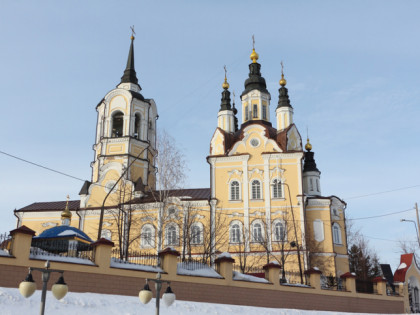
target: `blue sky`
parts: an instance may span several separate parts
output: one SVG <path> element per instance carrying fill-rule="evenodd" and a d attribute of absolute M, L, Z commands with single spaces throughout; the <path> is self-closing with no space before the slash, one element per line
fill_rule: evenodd
<path fill-rule="evenodd" d="M 209 187 L 209 168 L 205 158 L 208 154 L 210 139 L 216 127 L 224 74 L 223 65 L 227 65 L 230 88 L 239 96 L 248 73 L 249 56 L 252 46 L 251 36 L 255 34 L 257 51 L 260 56 L 261 70 L 272 96 L 271 118 L 276 107 L 281 69 L 279 62 L 283 60 L 296 125 L 304 138 L 308 127 L 317 164 L 321 172 L 321 187 L 324 195 L 337 195 L 348 203 L 347 216 L 353 218 L 381 215 L 413 208 L 415 202 L 420 202 L 419 127 L 420 106 L 419 102 L 420 44 L 418 40 L 420 3 L 416 1 L 268 1 L 66 1 L 1 1 L 0 6 L 0 71 L 1 110 L 0 121 L 2 128 L 0 150 L 84 179 L 90 179 L 96 119 L 95 107 L 105 94 L 119 83 L 125 66 L 129 46 L 130 24 L 136 27 L 135 54 L 136 68 L 143 95 L 156 101 L 159 113 L 158 128 L 168 130 L 185 154 L 190 165 L 188 187 Z M 77 200 L 82 182 L 29 165 L 0 154 L 1 175 L 0 231 L 8 231 L 16 226 L 12 210 L 37 201 L 64 200 L 67 194 Z M 399 258 L 397 240 L 416 240 L 413 224 L 399 222 L 400 218 L 415 219 L 414 210 L 400 214 L 355 221 L 380 255 L 381 261 L 397 265 Z M 350 198 L 410 186 L 417 187 L 360 198 Z"/>

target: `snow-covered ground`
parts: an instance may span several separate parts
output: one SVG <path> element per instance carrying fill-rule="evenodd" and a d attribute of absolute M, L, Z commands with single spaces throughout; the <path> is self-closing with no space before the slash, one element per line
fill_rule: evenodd
<path fill-rule="evenodd" d="M 50 292 L 47 292 L 46 314 L 74 315 L 80 314 L 87 315 L 96 314 L 101 315 L 116 314 L 120 315 L 143 314 L 154 314 L 155 309 L 154 298 L 148 305 L 143 305 L 137 297 L 133 297 L 87 293 L 75 293 L 69 292 L 66 297 L 58 302 Z M 227 314 L 232 315 L 236 314 L 247 315 L 263 314 L 266 315 L 319 315 L 323 314 L 327 315 L 342 314 L 355 315 L 355 313 L 324 312 L 283 309 L 261 308 L 253 307 L 180 301 L 176 301 L 173 305 L 169 307 L 162 305 L 160 314 L 165 315 L 175 315 Z M 35 314 L 39 314 L 40 301 L 41 291 L 37 290 L 31 298 L 26 299 L 20 295 L 18 289 L 0 287 L 0 313 L 3 315 L 10 315 L 23 314 L 28 315 Z"/>

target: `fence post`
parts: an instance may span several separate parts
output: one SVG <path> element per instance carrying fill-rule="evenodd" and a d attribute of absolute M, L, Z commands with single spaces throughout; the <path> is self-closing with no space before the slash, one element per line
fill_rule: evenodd
<path fill-rule="evenodd" d="M 307 270 L 306 269 L 305 274 L 310 276 L 309 277 L 310 286 L 317 290 L 321 290 L 321 276 L 322 272 L 319 269 L 311 268 Z"/>
<path fill-rule="evenodd" d="M 276 286 L 280 285 L 279 279 L 280 271 L 281 268 L 279 264 L 273 263 L 269 263 L 265 265 L 264 264 L 263 268 L 265 272 L 265 279 L 272 283 Z"/>
<path fill-rule="evenodd" d="M 346 291 L 354 293 L 356 293 L 356 275 L 353 273 L 348 272 L 344 274 L 339 277 L 345 281 L 345 285 Z"/>
<path fill-rule="evenodd" d="M 387 294 L 386 289 L 386 285 L 387 281 L 385 278 L 378 276 L 373 279 L 374 286 L 374 290 L 376 285 L 376 288 L 377 294 L 385 295 L 386 296 Z"/>
<path fill-rule="evenodd" d="M 235 262 L 234 258 L 224 256 L 220 256 L 222 257 L 219 257 L 214 261 L 216 265 L 216 268 L 221 276 L 224 277 L 227 282 L 228 283 L 232 282 L 233 272 L 233 265 Z"/>
<path fill-rule="evenodd" d="M 160 266 L 168 275 L 171 275 L 176 276 L 177 274 L 177 259 L 180 255 L 181 254 L 177 251 L 168 247 L 168 248 L 165 249 L 159 252 L 158 255 L 161 261 Z"/>
<path fill-rule="evenodd" d="M 29 260 L 30 250 L 33 235 L 34 237 L 36 232 L 23 225 L 20 227 L 9 232 L 12 237 L 12 242 L 10 250 L 12 255 L 19 261 L 21 260 L 25 261 Z"/>
<path fill-rule="evenodd" d="M 104 238 L 102 238 L 97 241 L 91 244 L 92 247 L 94 247 L 94 260 L 95 264 L 99 266 L 101 268 L 108 268 L 110 267 L 112 246 L 113 247 L 114 247 L 114 243 Z"/>

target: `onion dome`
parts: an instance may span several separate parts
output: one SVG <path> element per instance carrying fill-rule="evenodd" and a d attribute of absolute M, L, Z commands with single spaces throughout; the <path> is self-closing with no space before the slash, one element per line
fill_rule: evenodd
<path fill-rule="evenodd" d="M 250 57 L 252 61 L 252 62 L 249 66 L 249 78 L 247 79 L 246 80 L 244 84 L 245 88 L 241 96 L 242 96 L 248 93 L 253 90 L 258 90 L 265 93 L 269 94 L 269 93 L 266 87 L 266 83 L 265 79 L 261 76 L 261 71 L 260 73 L 261 66 L 257 61 L 259 57 L 259 55 L 255 52 L 254 48 L 253 51 Z"/>
<path fill-rule="evenodd" d="M 219 111 L 230 110 L 231 110 L 231 104 L 230 93 L 228 89 L 229 87 L 229 83 L 227 82 L 226 69 L 226 65 L 225 68 L 225 77 L 224 82 L 222 85 L 222 86 L 224 90 L 222 91 L 221 106 Z"/>
<path fill-rule="evenodd" d="M 67 195 L 67 200 L 65 209 L 62 211 L 61 216 L 62 222 L 70 222 L 72 215 L 69 209 L 69 204 L 68 206 L 69 200 L 69 195 Z"/>
<path fill-rule="evenodd" d="M 314 171 L 317 172 L 321 173 L 320 172 L 317 167 L 314 158 L 314 152 L 311 152 L 312 148 L 312 146 L 309 141 L 309 139 L 307 139 L 307 144 L 305 145 L 305 149 L 308 151 L 304 153 L 304 163 L 303 172 L 310 172 Z"/>
<path fill-rule="evenodd" d="M 283 67 L 283 63 L 282 66 L 282 70 L 281 79 L 279 82 L 280 86 L 281 86 L 279 90 L 279 99 L 277 108 L 284 107 L 292 107 L 290 103 L 290 101 L 288 93 L 288 89 L 285 87 L 287 83 L 286 79 L 284 78 Z"/>

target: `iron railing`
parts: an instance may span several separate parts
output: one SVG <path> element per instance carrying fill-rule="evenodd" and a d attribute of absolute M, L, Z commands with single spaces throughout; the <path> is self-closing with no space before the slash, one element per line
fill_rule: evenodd
<path fill-rule="evenodd" d="M 366 280 L 356 279 L 356 292 L 363 293 L 368 293 L 372 294 L 374 293 L 374 289 L 373 282 L 369 280 Z"/>
<path fill-rule="evenodd" d="M 321 289 L 328 290 L 344 291 L 346 290 L 345 286 L 345 282 L 340 278 L 338 277 L 321 275 Z"/>
<path fill-rule="evenodd" d="M 203 262 L 202 259 L 193 259 L 195 258 L 188 259 L 184 259 L 183 261 L 181 257 L 178 257 L 178 267 L 179 265 L 182 269 L 191 270 L 198 270 L 212 268 L 211 266 L 206 263 Z"/>
<path fill-rule="evenodd" d="M 139 251 L 129 251 L 127 255 L 123 255 L 120 251 L 119 249 L 114 249 L 111 256 L 114 261 L 121 263 L 149 266 L 158 267 L 159 265 L 159 259 L 158 255 L 154 254 L 146 253 Z"/>
<path fill-rule="evenodd" d="M 64 257 L 70 257 L 83 259 L 87 260 L 94 261 L 93 248 L 90 244 L 70 241 L 68 240 L 39 240 L 33 239 L 32 244 L 30 250 L 30 255 L 37 258 L 46 257 Z"/>
<path fill-rule="evenodd" d="M 241 268 L 240 264 L 234 264 L 233 266 L 233 270 L 236 271 L 247 274 L 264 274 L 265 272 L 263 268 L 261 267 L 255 267 L 253 266 L 249 267 L 245 267 L 245 268 L 244 272 Z"/>

